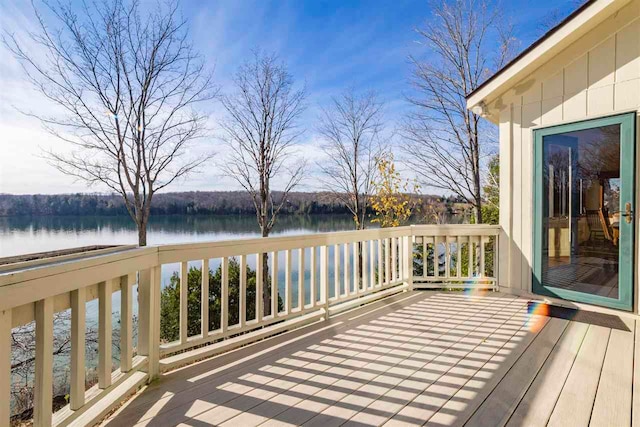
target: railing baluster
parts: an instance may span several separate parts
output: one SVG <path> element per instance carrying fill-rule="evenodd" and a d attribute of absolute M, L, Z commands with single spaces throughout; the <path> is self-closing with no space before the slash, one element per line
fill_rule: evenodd
<path fill-rule="evenodd" d="M 292 309 L 292 250 L 290 249 L 285 252 L 285 289 L 286 311 L 287 315 L 291 313 Z"/>
<path fill-rule="evenodd" d="M 305 279 L 305 248 L 299 248 L 298 267 L 298 310 L 302 311 L 304 308 L 304 297 L 305 293 L 304 289 Z"/>
<path fill-rule="evenodd" d="M 359 248 L 361 243 L 357 241 L 353 243 L 353 276 L 354 290 L 356 294 L 360 294 L 360 252 Z"/>
<path fill-rule="evenodd" d="M 10 425 L 11 411 L 11 374 L 10 376 L 12 354 L 11 347 L 12 339 L 11 335 L 12 327 L 12 308 L 4 310 L 0 310 L 0 369 L 2 373 L 0 376 L 0 425 Z"/>
<path fill-rule="evenodd" d="M 80 409 L 85 403 L 85 345 L 86 323 L 86 288 L 82 287 L 70 293 L 71 301 L 71 359 L 70 402 L 70 409 L 75 410 Z"/>
<path fill-rule="evenodd" d="M 375 284 L 375 240 L 371 240 L 369 243 L 369 279 L 367 283 L 366 282 L 367 289 L 373 289 Z"/>
<path fill-rule="evenodd" d="M 473 241 L 474 242 L 473 238 L 469 235 L 468 242 L 468 270 L 469 278 L 472 278 L 474 275 L 475 266 L 474 265 L 474 245 Z"/>
<path fill-rule="evenodd" d="M 98 344 L 98 380 L 99 388 L 104 389 L 111 385 L 112 351 L 112 280 L 108 280 L 100 283 L 98 287 L 99 299 L 99 321 Z"/>
<path fill-rule="evenodd" d="M 405 247 L 406 249 L 405 237 L 397 237 L 398 247 L 398 279 L 403 280 L 406 278 L 404 261 L 405 257 Z"/>
<path fill-rule="evenodd" d="M 438 236 L 434 236 L 433 239 L 433 247 L 434 273 L 434 277 L 437 277 L 436 278 L 440 276 L 439 265 L 439 243 L 440 239 Z"/>
<path fill-rule="evenodd" d="M 226 333 L 228 329 L 228 314 L 229 292 L 228 294 L 229 286 L 229 262 L 228 257 L 222 257 L 221 266 L 221 296 L 220 313 L 221 317 L 220 322 L 222 335 Z"/>
<path fill-rule="evenodd" d="M 456 264 L 456 276 L 458 279 L 462 277 L 462 240 L 460 235 L 456 236 L 456 249 L 457 253 Z"/>
<path fill-rule="evenodd" d="M 181 262 L 180 266 L 180 289 L 179 296 L 180 294 L 179 323 L 179 332 L 180 342 L 184 344 L 187 342 L 188 334 L 188 267 L 188 262 Z"/>
<path fill-rule="evenodd" d="M 384 279 L 384 274 L 383 251 L 383 241 L 382 239 L 378 239 L 377 256 L 377 272 L 378 278 L 377 276 L 378 287 L 382 287 Z"/>
<path fill-rule="evenodd" d="M 445 244 L 445 280 L 449 280 L 450 279 L 451 261 L 451 254 L 450 241 L 449 236 L 445 236 L 444 238 Z"/>
<path fill-rule="evenodd" d="M 481 277 L 485 277 L 485 245 L 486 241 L 484 236 L 481 236 L 480 239 L 479 246 L 480 244 L 479 258 L 480 256 L 479 267 L 479 276 Z"/>
<path fill-rule="evenodd" d="M 120 317 L 120 368 L 122 372 L 127 372 L 132 369 L 133 345 L 132 341 L 133 331 L 132 325 L 133 317 L 133 305 L 132 288 L 135 278 L 134 273 L 120 277 L 121 296 Z"/>
<path fill-rule="evenodd" d="M 369 251 L 370 241 L 363 241 L 362 244 L 362 252 L 361 256 L 362 262 L 361 268 L 362 272 L 362 291 L 366 291 L 368 287 L 369 275 Z"/>
<path fill-rule="evenodd" d="M 35 306 L 36 339 L 35 366 L 35 373 L 33 419 L 33 423 L 35 427 L 39 427 L 50 426 L 52 422 L 52 398 L 53 376 L 53 298 L 50 297 L 45 299 L 37 301 Z"/>
<path fill-rule="evenodd" d="M 263 254 L 259 252 L 256 256 L 256 299 L 255 304 L 256 310 L 255 317 L 258 323 L 260 323 L 264 316 L 264 277 Z"/>
<path fill-rule="evenodd" d="M 328 310 L 329 300 L 329 261 L 328 246 L 324 245 L 320 247 L 320 280 L 321 302 L 324 306 L 325 312 L 325 319 L 328 319 L 329 314 Z"/>
<path fill-rule="evenodd" d="M 427 238 L 426 236 L 422 236 L 422 244 L 423 254 L 422 258 L 423 266 L 423 276 L 425 279 L 428 275 L 428 263 L 429 265 L 428 256 L 428 245 Z"/>
<path fill-rule="evenodd" d="M 310 248 L 310 301 L 311 307 L 316 307 L 316 297 L 317 292 L 316 273 L 317 265 L 316 256 L 316 247 L 314 246 Z"/>
<path fill-rule="evenodd" d="M 334 247 L 334 298 L 339 299 L 341 295 L 340 288 L 340 245 L 336 244 Z"/>
<path fill-rule="evenodd" d="M 278 281 L 279 277 L 278 272 L 278 257 L 279 253 L 275 250 L 272 254 L 271 288 L 271 314 L 274 318 L 278 316 L 278 301 L 279 285 Z"/>
<path fill-rule="evenodd" d="M 384 253 L 384 258 L 385 284 L 386 284 L 390 283 L 391 279 L 391 263 L 390 238 L 385 238 L 384 241 L 385 248 Z"/>
<path fill-rule="evenodd" d="M 201 334 L 203 338 L 207 337 L 209 333 L 209 264 L 209 259 L 202 259 L 201 282 Z"/>
<path fill-rule="evenodd" d="M 247 264 L 246 255 L 240 255 L 239 284 L 239 324 L 241 328 L 245 326 L 246 322 L 246 301 L 247 293 L 246 288 L 247 280 L 247 276 L 246 272 L 247 268 Z"/>
<path fill-rule="evenodd" d="M 344 278 L 344 287 L 346 296 L 350 295 L 351 291 L 350 267 L 351 263 L 351 255 L 349 246 L 348 242 L 343 245 L 344 254 L 343 252 L 344 264 L 343 272 Z"/>
<path fill-rule="evenodd" d="M 398 278 L 397 269 L 398 258 L 397 243 L 397 238 L 393 237 L 388 240 L 390 240 L 391 248 L 391 281 L 395 282 Z"/>
<path fill-rule="evenodd" d="M 499 270 L 498 272 L 499 265 L 498 267 L 499 257 L 499 248 L 498 244 L 499 240 L 499 236 L 497 234 L 493 239 L 493 272 L 492 277 L 494 280 L 494 288 L 497 289 L 498 285 L 498 276 Z"/>

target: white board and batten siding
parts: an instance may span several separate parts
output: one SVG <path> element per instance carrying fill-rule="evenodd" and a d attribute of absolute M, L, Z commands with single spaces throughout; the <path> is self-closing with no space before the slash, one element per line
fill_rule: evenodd
<path fill-rule="evenodd" d="M 501 189 L 500 222 L 502 229 L 499 285 L 518 293 L 531 291 L 533 252 L 533 129 L 626 112 L 640 111 L 640 0 L 633 0 L 616 13 L 612 15 L 499 97 L 491 105 L 500 106 L 499 124 L 501 165 L 500 178 Z"/>

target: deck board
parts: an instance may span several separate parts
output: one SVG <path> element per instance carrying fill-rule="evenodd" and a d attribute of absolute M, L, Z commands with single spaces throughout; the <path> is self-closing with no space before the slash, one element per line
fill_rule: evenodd
<path fill-rule="evenodd" d="M 573 365 L 588 328 L 588 324 L 571 322 L 567 327 L 567 329 L 550 355 L 548 360 L 538 374 L 509 420 L 508 426 L 520 426 L 541 427 L 547 424 L 565 382 Z"/>
<path fill-rule="evenodd" d="M 417 425 L 450 426 L 508 425 L 513 426 L 576 425 L 628 425 L 638 418 L 638 386 L 640 382 L 640 368 L 633 358 L 640 355 L 639 332 L 635 318 L 623 318 L 631 332 L 527 313 L 527 299 L 500 293 L 478 295 L 418 291 L 395 296 L 292 332 L 169 373 L 140 393 L 102 424 L 111 426 L 132 425 L 157 427 L 180 425 L 266 426 L 299 425 L 328 427 L 333 426 Z"/>
<path fill-rule="evenodd" d="M 631 421 L 633 371 L 634 343 L 634 335 L 635 323 L 631 321 L 628 325 L 630 331 L 616 330 L 612 329 L 606 353 L 590 421 L 590 426 L 625 426 L 630 425 Z"/>
<path fill-rule="evenodd" d="M 568 427 L 573 426 L 586 427 L 589 423 L 598 385 L 611 330 L 605 327 L 590 325 L 573 367 L 565 383 L 549 421 L 548 426 Z"/>
<path fill-rule="evenodd" d="M 527 350 L 514 365 L 469 420 L 466 424 L 471 427 L 493 425 L 504 425 L 531 384 L 534 380 L 537 373 L 544 363 L 567 327 L 569 320 L 553 318 L 537 336 Z"/>

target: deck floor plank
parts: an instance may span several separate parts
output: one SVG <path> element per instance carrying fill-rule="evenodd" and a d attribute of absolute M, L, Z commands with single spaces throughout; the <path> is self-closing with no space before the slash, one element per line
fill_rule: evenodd
<path fill-rule="evenodd" d="M 580 427 L 588 426 L 599 381 L 611 330 L 601 326 L 590 325 L 574 364 L 565 383 L 549 421 L 548 426 L 569 427 L 573 426 Z"/>
<path fill-rule="evenodd" d="M 531 384 L 549 355 L 564 332 L 569 322 L 564 319 L 552 318 L 542 331 L 538 334 L 526 352 L 522 355 L 478 409 L 465 424 L 472 427 L 494 425 L 492 426 L 504 425 Z"/>
<path fill-rule="evenodd" d="M 594 404 L 590 421 L 590 426 L 598 427 L 615 426 L 627 426 L 631 424 L 634 345 L 634 334 L 635 322 L 627 322 L 628 331 L 612 329 L 597 390 Z"/>
<path fill-rule="evenodd" d="M 541 427 L 546 426 L 559 396 L 565 381 L 568 376 L 588 329 L 588 324 L 571 322 L 565 332 L 522 399 L 506 425 L 514 427 L 518 426 Z"/>

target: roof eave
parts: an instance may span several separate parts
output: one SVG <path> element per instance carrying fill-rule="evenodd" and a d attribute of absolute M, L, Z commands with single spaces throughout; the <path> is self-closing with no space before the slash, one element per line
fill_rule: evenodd
<path fill-rule="evenodd" d="M 495 122 L 497 119 L 495 111 L 491 111 L 491 102 L 567 47 L 583 35 L 592 29 L 625 5 L 631 2 L 631 0 L 598 0 L 587 3 L 573 14 L 538 41 L 467 96 L 467 109 L 483 109 L 483 115 Z"/>

